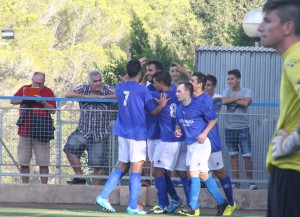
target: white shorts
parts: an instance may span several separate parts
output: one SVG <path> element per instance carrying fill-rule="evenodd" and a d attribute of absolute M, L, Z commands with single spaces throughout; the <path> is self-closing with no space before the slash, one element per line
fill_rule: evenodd
<path fill-rule="evenodd" d="M 180 150 L 181 142 L 165 142 L 161 141 L 156 147 L 155 150 L 153 157 L 153 159 L 154 167 L 161 168 L 163 168 L 167 170 L 174 171 L 176 165 Z"/>
<path fill-rule="evenodd" d="M 207 137 L 205 141 L 203 144 L 196 142 L 192 144 L 187 146 L 187 151 L 186 166 L 190 166 L 190 171 L 194 171 L 207 172 L 209 171 L 208 162 L 211 152 L 211 144 L 209 139 Z"/>
<path fill-rule="evenodd" d="M 222 155 L 222 151 L 217 151 L 219 152 L 215 152 L 211 153 L 210 157 L 209 158 L 208 165 L 210 170 L 218 170 L 224 167 L 224 164 Z"/>
<path fill-rule="evenodd" d="M 122 137 L 118 137 L 119 147 L 119 161 L 124 162 L 122 163 L 134 162 L 145 161 L 146 159 L 146 141 L 144 140 L 137 140 L 127 139 Z"/>
<path fill-rule="evenodd" d="M 186 161 L 187 151 L 187 147 L 185 143 L 184 142 L 180 142 L 180 150 L 177 161 L 176 165 L 174 170 L 177 171 L 184 171 L 188 170 L 186 168 Z"/>
<path fill-rule="evenodd" d="M 162 141 L 159 139 L 155 140 L 149 139 L 147 141 L 147 150 L 148 158 L 150 162 L 153 162 L 153 158 L 156 146 Z"/>

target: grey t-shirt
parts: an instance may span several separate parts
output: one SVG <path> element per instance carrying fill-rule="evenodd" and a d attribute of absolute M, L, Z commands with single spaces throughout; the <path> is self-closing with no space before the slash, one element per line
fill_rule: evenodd
<path fill-rule="evenodd" d="M 247 114 L 246 116 L 248 107 L 242 106 L 235 103 L 231 103 L 226 105 L 226 113 L 232 113 L 230 114 L 225 114 L 224 121 L 225 119 L 225 128 L 230 129 L 239 129 L 248 128 L 249 126 L 249 117 Z M 251 99 L 251 91 L 249 88 L 245 88 L 241 87 L 239 91 L 235 92 L 233 92 L 231 88 L 228 88 L 223 91 L 222 97 L 232 98 L 235 97 L 239 97 L 246 98 L 250 97 Z"/>

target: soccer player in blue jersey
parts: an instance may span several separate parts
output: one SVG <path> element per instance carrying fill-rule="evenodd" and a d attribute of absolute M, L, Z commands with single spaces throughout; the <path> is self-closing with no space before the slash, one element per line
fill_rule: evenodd
<path fill-rule="evenodd" d="M 122 176 L 128 172 L 131 166 L 130 182 L 129 185 L 130 190 L 129 205 L 127 209 L 127 213 L 132 214 L 147 214 L 144 210 L 139 209 L 137 206 L 138 197 L 140 192 L 141 184 L 141 176 L 142 166 L 146 158 L 146 143 L 147 131 L 145 113 L 148 111 L 155 115 L 160 112 L 167 102 L 166 97 L 162 97 L 158 100 L 158 105 L 156 106 L 148 90 L 143 86 L 139 84 L 141 77 L 141 65 L 139 61 L 135 60 L 130 60 L 126 66 L 127 72 L 129 79 L 127 82 L 118 84 L 115 89 L 115 93 L 117 97 L 119 106 L 119 110 L 116 122 L 114 126 L 113 133 L 118 136 L 119 148 L 119 167 L 111 173 L 101 193 L 96 198 L 96 203 L 106 211 L 109 212 L 117 212 L 111 205 L 108 200 L 108 196 L 117 185 Z"/>
<path fill-rule="evenodd" d="M 220 139 L 218 126 L 217 123 L 207 135 L 211 143 L 211 154 L 209 158 L 209 169 L 214 172 L 214 173 L 218 178 L 222 186 L 224 192 L 229 203 L 224 212 L 223 213 L 224 216 L 231 216 L 233 212 L 236 208 L 236 205 L 233 199 L 233 194 L 230 177 L 228 176 L 224 167 L 223 157 L 222 156 L 222 152 L 221 139 Z M 191 76 L 190 82 L 193 86 L 194 91 L 193 94 L 194 99 L 198 101 L 203 104 L 207 105 L 211 110 L 215 110 L 214 102 L 211 97 L 206 93 L 204 91 L 206 84 L 206 77 L 203 73 L 197 72 Z M 220 213 L 222 207 L 219 205 Z"/>
<path fill-rule="evenodd" d="M 168 101 L 166 105 L 161 112 L 158 113 L 158 118 L 161 141 L 155 148 L 152 159 L 154 166 L 153 174 L 155 179 L 155 186 L 157 190 L 158 200 L 158 205 L 153 207 L 149 212 L 150 213 L 158 214 L 165 213 L 172 213 L 181 205 L 182 201 L 177 194 L 168 172 L 167 170 L 171 171 L 175 170 L 179 172 L 180 177 L 187 179 L 185 163 L 186 153 L 186 148 L 179 139 L 174 136 L 174 134 L 176 123 L 175 115 L 178 102 L 176 95 L 176 86 L 171 85 L 171 75 L 167 72 L 161 71 L 153 74 L 153 85 L 157 91 L 152 91 L 151 93 L 154 98 L 159 98 L 161 94 L 166 94 Z M 166 201 L 167 193 L 169 193 L 172 200 L 169 206 L 167 206 Z"/>
<path fill-rule="evenodd" d="M 160 132 L 157 117 L 152 115 L 148 112 L 146 115 L 147 131 L 147 158 L 148 158 L 144 165 L 144 176 L 150 176 L 150 167 L 152 160 L 155 148 L 160 141 Z M 145 79 L 145 78 L 149 78 L 150 82 L 148 81 L 146 86 L 149 91 L 156 91 L 156 90 L 152 83 L 152 76 L 159 71 L 163 70 L 163 67 L 161 62 L 157 60 L 151 60 L 147 62 L 146 71 L 146 73 L 141 84 L 146 84 Z M 143 180 L 142 185 L 142 186 L 146 187 L 150 187 L 152 185 L 151 184 L 150 180 Z M 166 203 L 169 204 L 168 198 L 166 198 Z"/>
<path fill-rule="evenodd" d="M 183 102 L 178 107 L 176 113 L 176 121 L 177 125 L 176 127 L 175 136 L 181 137 L 184 132 L 186 138 L 187 152 L 186 163 L 189 174 L 191 178 L 190 201 L 189 206 L 182 208 L 179 212 L 179 214 L 184 215 L 199 216 L 200 212 L 198 205 L 198 199 L 200 192 L 200 178 L 206 185 L 208 190 L 217 201 L 218 207 L 218 211 L 217 216 L 221 216 L 223 212 L 228 204 L 219 191 L 215 181 L 209 175 L 208 161 L 211 151 L 211 146 L 210 141 L 207 136 L 208 134 L 215 125 L 218 119 L 214 109 L 210 109 L 207 105 L 199 102 L 199 101 L 192 98 L 193 90 L 193 85 L 188 82 L 183 82 L 178 85 L 176 94 L 180 102 Z"/>

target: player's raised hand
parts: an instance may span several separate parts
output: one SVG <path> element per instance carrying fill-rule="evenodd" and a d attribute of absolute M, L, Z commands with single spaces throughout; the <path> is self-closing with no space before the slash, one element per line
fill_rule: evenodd
<path fill-rule="evenodd" d="M 139 59 L 139 63 L 140 62 L 142 66 L 146 63 L 147 59 L 147 57 L 143 57 Z"/>
<path fill-rule="evenodd" d="M 298 125 L 297 130 L 291 134 L 287 131 L 283 129 L 280 129 L 277 133 L 277 135 L 273 138 L 272 143 L 273 144 L 272 149 L 272 155 L 273 159 L 277 159 L 277 158 L 291 154 L 296 151 L 300 149 L 300 125 Z"/>

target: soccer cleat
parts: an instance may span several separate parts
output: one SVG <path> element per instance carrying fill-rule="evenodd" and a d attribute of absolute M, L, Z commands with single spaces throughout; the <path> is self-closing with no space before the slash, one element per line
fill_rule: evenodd
<path fill-rule="evenodd" d="M 161 207 L 157 205 L 155 206 L 151 209 L 147 211 L 147 214 L 166 214 L 167 213 L 167 209 L 165 208 L 161 208 Z"/>
<path fill-rule="evenodd" d="M 231 216 L 234 211 L 235 211 L 236 207 L 236 205 L 235 201 L 233 206 L 229 205 L 231 204 L 228 205 L 223 213 L 223 216 Z"/>
<path fill-rule="evenodd" d="M 177 208 L 181 206 L 182 202 L 182 199 L 181 201 L 180 197 L 178 201 L 176 201 L 172 199 L 170 204 L 168 204 L 170 205 L 166 207 L 168 213 L 173 213 Z"/>
<path fill-rule="evenodd" d="M 227 200 L 224 200 L 224 203 L 220 205 L 217 205 L 217 212 L 216 216 L 222 216 L 226 208 L 229 204 Z"/>
<path fill-rule="evenodd" d="M 200 211 L 199 209 L 195 209 L 190 206 L 186 206 L 184 207 L 180 210 L 179 210 L 178 214 L 185 216 L 200 216 Z"/>
<path fill-rule="evenodd" d="M 127 213 L 130 214 L 141 214 L 142 215 L 147 214 L 147 212 L 143 210 L 138 208 L 134 209 L 133 209 L 129 207 L 127 209 Z"/>
<path fill-rule="evenodd" d="M 97 205 L 99 205 L 104 211 L 109 212 L 116 212 L 116 211 L 111 205 L 107 199 L 103 199 L 100 195 L 96 197 L 96 201 L 95 201 Z"/>

